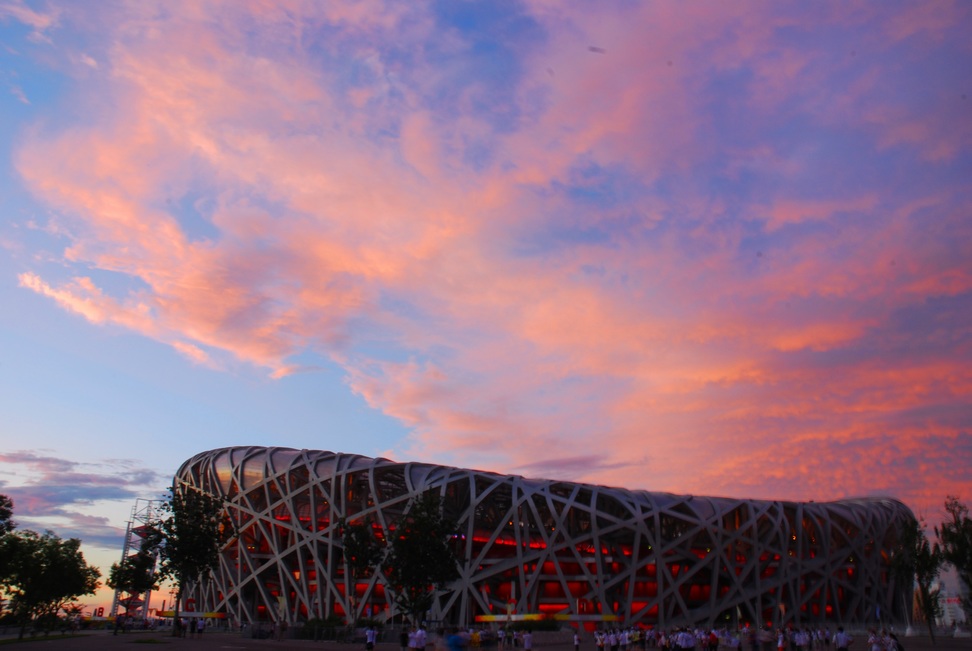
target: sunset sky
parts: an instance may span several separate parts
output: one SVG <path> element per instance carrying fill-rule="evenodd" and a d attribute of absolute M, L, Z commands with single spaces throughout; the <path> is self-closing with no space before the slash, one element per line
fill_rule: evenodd
<path fill-rule="evenodd" d="M 118 560 L 124 524 L 135 499 L 158 496 L 182 461 L 205 449 L 246 444 L 322 449 L 676 493 L 818 501 L 868 495 L 892 495 L 934 522 L 948 493 L 972 498 L 972 2 L 500 2 L 0 1 L 0 492 L 13 496 L 20 525 L 80 537 L 99 564 Z"/>

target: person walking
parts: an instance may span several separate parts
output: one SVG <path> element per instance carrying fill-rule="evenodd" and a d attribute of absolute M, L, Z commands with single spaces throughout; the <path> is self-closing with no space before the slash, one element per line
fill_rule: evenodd
<path fill-rule="evenodd" d="M 847 651 L 853 642 L 853 638 L 849 634 L 845 633 L 843 627 L 839 627 L 833 638 L 833 643 L 837 650 L 838 651 Z"/>

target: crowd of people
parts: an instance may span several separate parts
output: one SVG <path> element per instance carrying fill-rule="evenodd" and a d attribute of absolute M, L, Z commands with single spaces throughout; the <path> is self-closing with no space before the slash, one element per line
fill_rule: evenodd
<path fill-rule="evenodd" d="M 799 626 L 774 629 L 745 626 L 739 630 L 685 627 L 643 630 L 637 627 L 620 627 L 600 629 L 589 635 L 576 630 L 573 634 L 574 651 L 645 651 L 652 649 L 663 651 L 716 651 L 720 649 L 758 651 L 905 651 L 894 631 L 873 629 L 869 631 L 865 648 L 861 645 L 854 646 L 854 638 L 841 627 L 832 632 L 826 627 Z M 495 632 L 479 628 L 440 630 L 430 636 L 422 626 L 402 629 L 400 640 L 401 651 L 417 651 L 430 645 L 441 651 L 468 647 L 476 648 L 495 641 L 500 650 L 513 650 L 531 651 L 533 647 L 532 631 L 500 628 Z M 369 637 L 368 651 L 374 648 L 374 637 Z"/>
<path fill-rule="evenodd" d="M 720 648 L 737 649 L 746 646 L 752 651 L 773 651 L 775 642 L 775 651 L 849 651 L 854 639 L 840 627 L 832 633 L 827 627 L 784 627 L 774 631 L 768 627 L 760 629 L 746 626 L 736 632 L 726 628 L 694 628 L 652 629 L 644 631 L 635 628 L 594 631 L 593 641 L 597 651 L 632 651 L 636 649 L 658 648 L 667 651 L 716 651 Z M 904 651 L 903 646 L 893 631 L 873 629 L 869 632 L 866 649 L 855 649 L 855 651 Z"/>
<path fill-rule="evenodd" d="M 593 637 L 597 651 L 631 651 L 635 649 L 659 648 L 668 651 L 716 651 L 720 648 L 736 649 L 747 647 L 752 651 L 773 651 L 774 642 L 776 651 L 849 651 L 854 639 L 839 626 L 833 633 L 826 627 L 790 627 L 780 628 L 775 631 L 768 627 L 759 629 L 745 625 L 741 630 L 694 628 L 654 629 L 643 631 L 636 628 L 596 631 Z M 903 646 L 893 631 L 872 629 L 869 633 L 866 648 L 858 651 L 904 651 Z"/>

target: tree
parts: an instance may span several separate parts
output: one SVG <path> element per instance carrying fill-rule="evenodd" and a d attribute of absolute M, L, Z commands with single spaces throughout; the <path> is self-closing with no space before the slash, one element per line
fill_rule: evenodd
<path fill-rule="evenodd" d="M 343 518 L 338 522 L 342 536 L 342 543 L 344 551 L 344 559 L 347 566 L 348 574 L 352 579 L 349 585 L 349 594 L 354 594 L 355 586 L 358 579 L 365 579 L 371 576 L 375 569 L 380 565 L 385 553 L 384 547 L 375 537 L 371 525 L 366 521 L 348 522 Z M 349 624 L 353 622 L 355 612 L 349 616 Z"/>
<path fill-rule="evenodd" d="M 935 643 L 934 628 L 935 621 L 942 613 L 939 597 L 939 588 L 931 588 L 939 575 L 945 559 L 937 543 L 932 545 L 925 534 L 925 525 L 923 521 L 910 520 L 902 530 L 900 540 L 891 561 L 892 569 L 903 579 L 911 582 L 916 588 L 917 609 L 926 621 L 932 642 Z"/>
<path fill-rule="evenodd" d="M 100 572 L 97 568 L 87 565 L 80 550 L 80 540 L 73 538 L 64 541 L 49 530 L 42 535 L 32 531 L 25 530 L 14 533 L 9 533 L 0 538 L 0 555 L 4 560 L 3 574 L 0 578 L 0 583 L 10 598 L 10 609 L 20 626 L 20 639 L 24 636 L 27 626 L 32 620 L 46 615 L 55 616 L 62 607 L 82 595 L 93 594 L 99 585 Z"/>
<path fill-rule="evenodd" d="M 948 496 L 945 501 L 945 509 L 948 517 L 935 532 L 940 542 L 945 561 L 954 567 L 960 579 L 968 589 L 972 591 L 972 520 L 969 516 L 969 509 L 956 496 Z M 972 621 L 972 595 L 967 593 L 962 599 L 962 605 L 967 621 Z"/>
<path fill-rule="evenodd" d="M 11 499 L 6 495 L 0 494 L 0 538 L 16 528 L 16 524 L 12 519 L 14 505 Z"/>
<path fill-rule="evenodd" d="M 390 546 L 383 568 L 398 605 L 413 621 L 419 621 L 424 613 L 431 607 L 436 590 L 459 577 L 458 560 L 450 543 L 455 534 L 456 524 L 443 515 L 439 498 L 430 490 L 412 501 L 391 536 Z"/>
<path fill-rule="evenodd" d="M 148 536 L 148 550 L 157 549 L 160 557 L 159 580 L 170 579 L 176 581 L 177 593 L 174 609 L 174 617 L 177 622 L 183 593 L 186 589 L 199 583 L 217 566 L 221 547 L 231 534 L 231 526 L 223 511 L 221 500 L 196 488 L 185 486 L 178 490 L 170 488 L 168 497 L 162 503 L 160 508 L 164 515 Z M 173 631 L 173 636 L 179 633 L 177 625 Z"/>
<path fill-rule="evenodd" d="M 142 544 L 138 552 L 125 558 L 121 563 L 116 563 L 111 566 L 107 585 L 111 588 L 127 593 L 130 599 L 155 589 L 159 582 L 159 576 L 155 570 L 156 558 L 150 542 L 146 540 Z"/>
<path fill-rule="evenodd" d="M 12 501 L 8 496 L 0 494 L 0 542 L 8 534 L 15 529 L 16 525 L 12 518 L 14 505 Z M 8 560 L 5 553 L 0 553 L 0 577 L 3 577 L 7 571 Z M 3 599 L 0 597 L 0 607 L 3 603 Z"/>

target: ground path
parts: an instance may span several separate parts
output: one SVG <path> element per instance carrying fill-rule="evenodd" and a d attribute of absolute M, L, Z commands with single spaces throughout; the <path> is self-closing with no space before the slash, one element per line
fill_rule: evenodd
<path fill-rule="evenodd" d="M 133 632 L 115 636 L 109 631 L 98 631 L 80 634 L 76 637 L 60 639 L 49 639 L 39 638 L 19 644 L 10 644 L 12 636 L 8 635 L 0 636 L 1 646 L 8 649 L 22 649 L 26 651 L 138 651 L 147 647 L 165 647 L 171 651 L 241 651 L 274 649 L 280 651 L 364 651 L 364 645 L 329 641 L 317 642 L 306 640 L 285 640 L 253 639 L 230 633 L 208 632 L 200 638 L 172 638 L 168 632 Z M 934 646 L 927 635 L 901 639 L 906 651 L 972 651 L 972 638 L 938 637 Z M 558 644 L 538 644 L 535 651 L 573 651 L 572 645 Z M 377 645 L 375 651 L 400 651 L 397 644 L 385 642 Z M 580 651 L 595 651 L 593 643 L 588 635 Z M 862 639 L 859 648 L 851 647 L 855 651 L 868 651 Z"/>

